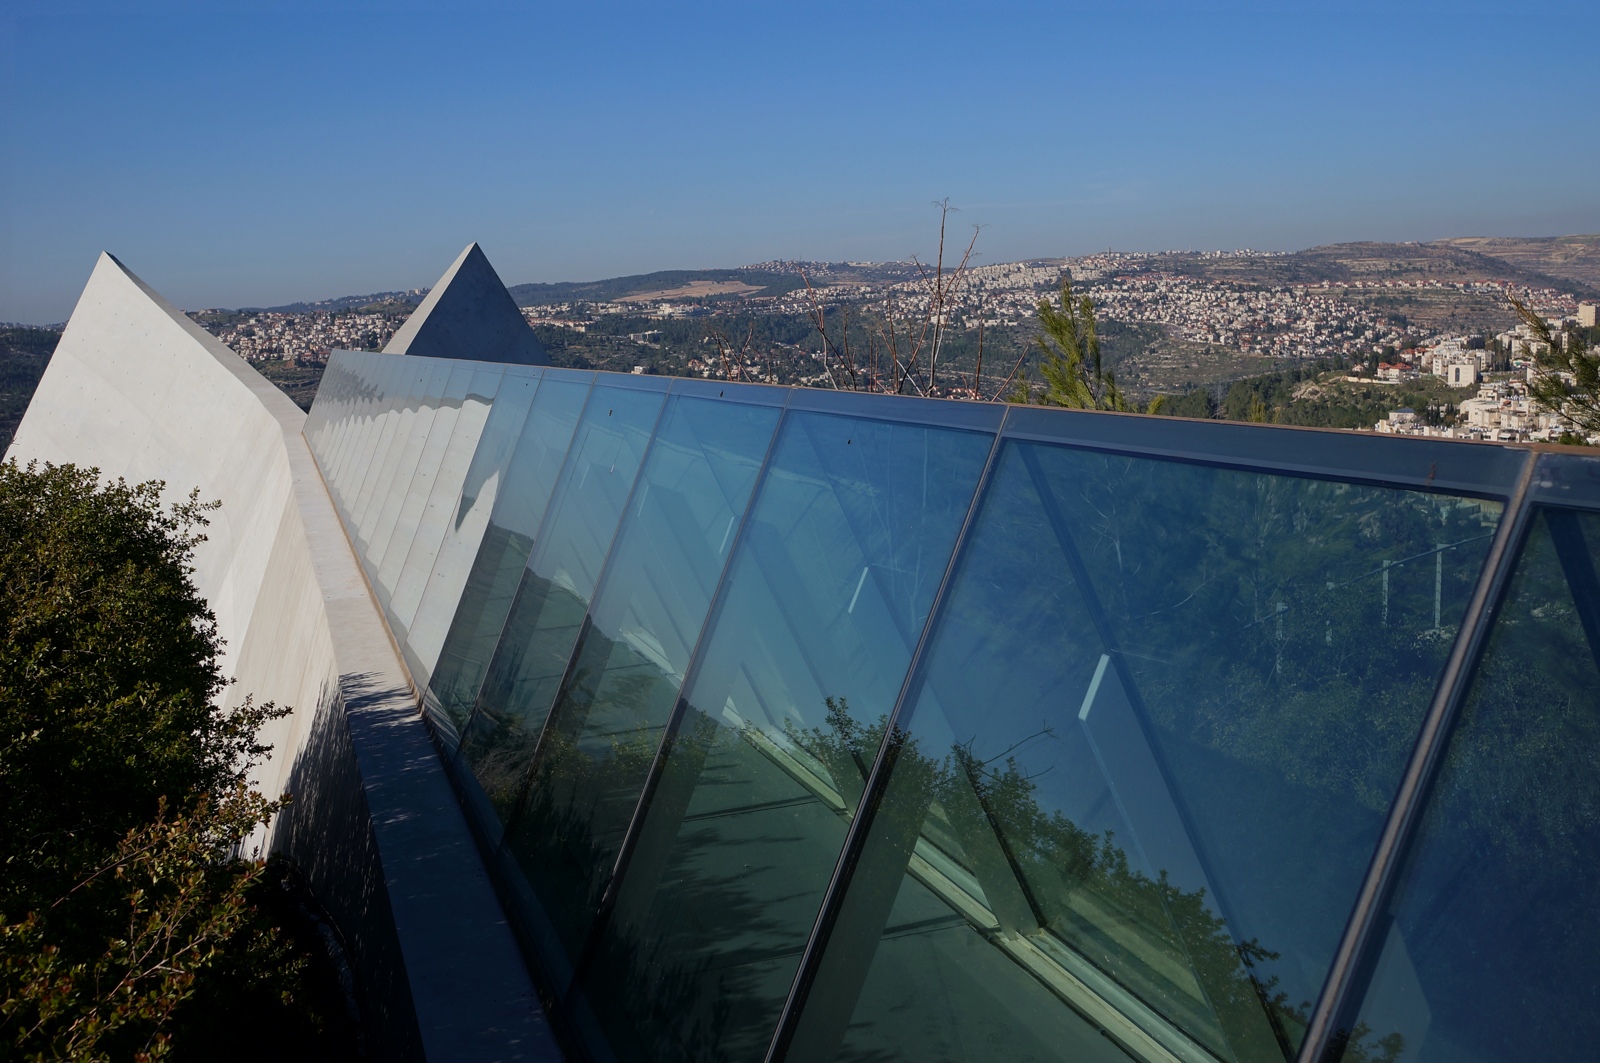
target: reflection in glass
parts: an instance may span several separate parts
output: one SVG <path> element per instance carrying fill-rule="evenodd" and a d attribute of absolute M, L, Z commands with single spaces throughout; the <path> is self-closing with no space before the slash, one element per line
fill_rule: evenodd
<path fill-rule="evenodd" d="M 330 362 L 313 406 L 313 413 L 320 417 L 322 423 L 315 436 L 307 435 L 321 471 L 332 493 L 336 490 L 338 467 L 344 452 L 344 446 L 354 409 L 364 387 L 371 387 L 365 376 L 362 364 L 346 355 Z"/>
<path fill-rule="evenodd" d="M 392 374 L 392 388 L 387 401 L 379 410 L 372 454 L 351 509 L 349 527 L 359 555 L 369 540 L 371 526 L 386 497 L 381 488 L 387 486 L 403 451 L 418 404 L 438 371 L 434 363 L 411 365 L 403 358 L 394 358 L 400 365 Z"/>
<path fill-rule="evenodd" d="M 384 546 L 398 516 L 441 403 L 441 399 L 455 367 L 433 364 L 418 390 L 408 392 L 400 400 L 395 433 L 365 514 L 358 518 L 357 533 L 358 550 L 372 580 Z"/>
<path fill-rule="evenodd" d="M 365 558 L 374 592 L 398 636 L 404 629 L 395 627 L 392 606 L 392 593 L 431 493 L 435 477 L 456 427 L 458 415 L 464 405 L 475 373 L 471 365 L 464 364 L 452 370 L 432 407 L 419 411 L 410 449 L 416 456 L 400 465 L 390 492 L 399 502 L 386 505 Z M 493 399 L 487 396 L 479 399 L 480 406 Z"/>
<path fill-rule="evenodd" d="M 760 1059 L 822 899 L 874 752 L 866 729 L 893 705 L 993 440 L 982 433 L 792 411 L 784 422 L 679 711 L 683 713 L 582 991 L 618 1057 L 627 1060 Z M 843 745 L 821 745 L 814 736 L 830 726 Z"/>
<path fill-rule="evenodd" d="M 662 391 L 596 384 L 592 390 L 537 541 L 533 547 L 461 745 L 461 754 L 502 826 L 506 823 L 531 755 L 560 684 L 602 567 L 665 399 Z"/>
<path fill-rule="evenodd" d="M 888 785 L 805 1006 L 789 1058 L 1002 1060 L 1102 1058 L 1268 1060 L 1292 1058 L 1355 894 L 1488 544 L 1499 506 L 1452 497 L 1226 470 L 1013 441 L 1003 449 L 907 703 Z M 812 741 L 842 751 L 859 741 L 831 719 Z"/>
<path fill-rule="evenodd" d="M 361 390 L 353 406 L 349 425 L 330 482 L 335 503 L 347 530 L 351 528 L 355 503 L 369 466 L 373 460 L 377 435 L 383 426 L 388 405 L 393 401 L 393 384 L 400 368 L 398 359 L 387 359 L 374 365 L 366 376 L 367 386 Z"/>
<path fill-rule="evenodd" d="M 406 564 L 396 587 L 391 609 L 404 632 L 402 647 L 416 683 L 427 688 L 457 602 L 460 598 L 485 531 L 514 446 L 523 427 L 542 375 L 538 370 L 496 368 L 479 372 L 460 414 Z M 492 405 L 483 406 L 478 396 L 493 397 Z"/>
<path fill-rule="evenodd" d="M 669 400 L 571 667 L 541 741 L 524 806 L 508 844 L 560 938 L 556 946 L 574 961 L 585 938 L 672 708 L 780 413 L 780 409 L 680 396 Z"/>
<path fill-rule="evenodd" d="M 1391 910 L 1392 922 L 1344 1059 L 1349 1063 L 1592 1059 L 1600 1034 L 1600 980 L 1595 976 L 1600 934 L 1591 891 L 1600 873 L 1600 546 L 1600 516 L 1546 508 L 1536 516 L 1491 633 Z"/>
<path fill-rule="evenodd" d="M 504 483 L 495 496 L 493 510 L 446 636 L 425 700 L 425 708 L 442 743 L 452 748 L 475 702 L 571 441 L 589 389 L 590 376 L 572 377 L 548 372 L 540 385 L 504 475 Z M 463 493 L 461 514 L 472 512 L 466 493 L 477 483 L 470 475 Z"/>

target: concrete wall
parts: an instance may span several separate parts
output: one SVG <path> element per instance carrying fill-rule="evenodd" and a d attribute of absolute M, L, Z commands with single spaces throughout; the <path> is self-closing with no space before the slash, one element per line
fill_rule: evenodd
<path fill-rule="evenodd" d="M 101 256 L 6 457 L 96 466 L 106 478 L 162 479 L 175 499 L 197 486 L 202 497 L 223 502 L 196 554 L 196 583 L 217 616 L 234 703 L 246 695 L 295 707 L 264 736 L 275 751 L 257 775 L 264 793 L 293 795 L 291 808 L 273 824 L 268 844 L 297 863 L 343 932 L 360 980 L 370 1045 L 377 1059 L 559 1059 L 483 867 L 420 719 L 409 680 L 301 434 L 305 415 L 278 390 L 107 254 Z"/>

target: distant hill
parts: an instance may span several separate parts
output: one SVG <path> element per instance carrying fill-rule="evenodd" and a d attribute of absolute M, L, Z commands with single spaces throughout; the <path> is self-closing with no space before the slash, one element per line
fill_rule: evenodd
<path fill-rule="evenodd" d="M 611 302 L 645 296 L 667 299 L 738 295 L 752 297 L 781 295 L 804 286 L 797 273 L 749 269 L 709 269 L 705 270 L 672 270 L 586 282 L 537 283 L 513 285 L 508 289 L 519 307 L 564 302 Z"/>
<path fill-rule="evenodd" d="M 1600 296 L 1600 234 L 1544 238 L 1461 238 L 1422 243 L 1357 242 L 1320 246 L 1282 255 L 1214 255 L 1177 251 L 1146 259 L 1144 268 L 1181 273 L 1224 283 L 1277 285 L 1360 280 L 1436 280 L 1441 282 L 1495 280 L 1567 290 L 1584 297 Z M 816 285 L 892 283 L 915 276 L 918 268 L 906 262 L 864 263 L 770 262 L 741 268 L 660 271 L 591 281 L 517 284 L 508 288 L 519 307 L 564 302 L 602 302 L 778 296 L 804 287 L 800 270 Z M 212 313 L 246 314 L 260 310 L 287 313 L 341 310 L 407 313 L 427 294 L 427 288 L 344 296 L 326 300 Z"/>
<path fill-rule="evenodd" d="M 1594 248 L 1595 273 L 1587 280 L 1581 264 L 1588 260 L 1573 256 L 1581 267 L 1558 272 L 1555 254 L 1540 255 L 1513 247 L 1515 258 L 1489 253 L 1467 240 L 1426 243 L 1358 242 L 1320 246 L 1280 256 L 1206 256 L 1195 253 L 1175 253 L 1150 260 L 1152 268 L 1182 272 L 1221 282 L 1256 284 L 1307 284 L 1329 281 L 1435 280 L 1446 283 L 1485 280 L 1502 280 L 1531 286 L 1575 290 L 1580 294 L 1600 293 L 1600 247 Z M 1508 245 L 1538 244 L 1544 241 L 1500 241 Z M 1574 237 L 1566 240 L 1600 241 L 1594 237 Z"/>
<path fill-rule="evenodd" d="M 1437 242 L 1443 245 L 1451 245 L 1505 261 L 1524 269 L 1582 284 L 1592 291 L 1600 291 L 1600 235 L 1575 235 L 1559 237 L 1533 238 L 1460 238 Z"/>
<path fill-rule="evenodd" d="M 240 308 L 240 313 L 255 310 L 284 313 L 304 313 L 318 311 L 351 310 L 389 310 L 399 306 L 416 307 L 427 294 L 428 289 L 416 289 L 407 291 L 396 291 L 347 296 L 315 302 L 300 302 L 264 308 Z"/>
<path fill-rule="evenodd" d="M 0 456 L 8 448 L 32 396 L 61 336 L 60 328 L 0 327 Z"/>

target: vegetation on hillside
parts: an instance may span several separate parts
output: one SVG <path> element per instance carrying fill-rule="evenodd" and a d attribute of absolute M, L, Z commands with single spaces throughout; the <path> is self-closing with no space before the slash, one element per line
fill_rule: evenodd
<path fill-rule="evenodd" d="M 706 270 L 671 270 L 589 282 L 530 283 L 509 286 L 508 290 L 519 306 L 526 306 L 575 301 L 592 302 L 612 301 L 647 293 L 670 292 L 700 282 L 733 282 L 752 287 L 754 295 L 776 295 L 792 292 L 804 286 L 796 273 L 748 269 L 710 269 Z"/>
<path fill-rule="evenodd" d="M 309 411 L 314 400 L 326 366 L 326 361 L 307 361 L 284 359 L 251 363 L 265 378 L 281 390 L 303 410 Z"/>
<path fill-rule="evenodd" d="M 347 1058 L 358 1049 L 346 1007 L 292 874 L 243 850 L 246 841 L 281 807 L 248 788 L 249 771 L 268 751 L 255 737 L 261 725 L 289 710 L 250 701 L 226 711 L 216 621 L 192 583 L 192 558 L 211 508 L 196 498 L 163 507 L 160 483 L 100 485 L 96 469 L 0 463 L 0 1000 L 0 1057 L 34 1059 Z"/>
<path fill-rule="evenodd" d="M 61 335 L 60 330 L 47 328 L 8 327 L 0 329 L 0 456 L 8 448 Z"/>
<path fill-rule="evenodd" d="M 1040 356 L 1036 364 L 1042 380 L 1036 388 L 1024 368 L 1009 401 L 1083 409 L 1130 411 L 1137 408 L 1118 386 L 1112 369 L 1106 364 L 1102 354 L 1094 301 L 1087 295 L 1074 297 L 1069 277 L 1062 278 L 1058 308 L 1047 299 L 1040 300 L 1037 311 L 1041 331 L 1033 340 Z M 1145 412 L 1161 413 L 1168 400 L 1163 394 L 1152 398 Z"/>
<path fill-rule="evenodd" d="M 1543 345 L 1535 355 L 1536 371 L 1529 381 L 1529 393 L 1534 402 L 1547 411 L 1564 415 L 1580 429 L 1591 432 L 1600 431 L 1600 353 L 1591 354 L 1588 331 L 1581 328 L 1557 330 L 1522 300 L 1511 295 L 1510 301 L 1517 315 Z"/>

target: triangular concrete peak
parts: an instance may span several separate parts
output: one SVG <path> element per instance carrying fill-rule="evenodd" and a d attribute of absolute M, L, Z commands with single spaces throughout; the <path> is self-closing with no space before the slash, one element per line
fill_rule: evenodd
<path fill-rule="evenodd" d="M 458 257 L 385 347 L 384 353 L 541 365 L 551 364 L 545 352 L 479 245 L 474 241 Z"/>
<path fill-rule="evenodd" d="M 107 409 L 119 409 L 126 416 L 150 417 L 151 432 L 158 434 L 195 421 L 204 405 L 173 408 L 165 397 L 176 381 L 204 379 L 209 386 L 223 387 L 209 369 L 218 365 L 255 396 L 274 418 L 298 431 L 305 416 L 286 395 L 259 374 L 239 356 L 148 285 L 112 254 L 101 251 L 43 375 L 5 456 L 95 465 L 110 477 L 125 473 L 134 457 L 132 444 L 117 437 L 118 429 L 102 424 Z M 225 439 L 227 426 L 213 426 Z"/>

